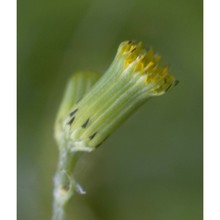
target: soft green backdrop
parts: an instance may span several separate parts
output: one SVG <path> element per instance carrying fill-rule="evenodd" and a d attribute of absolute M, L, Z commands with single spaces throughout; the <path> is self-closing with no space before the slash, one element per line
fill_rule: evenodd
<path fill-rule="evenodd" d="M 18 220 L 45 220 L 50 219 L 52 198 L 52 178 L 56 167 L 57 153 L 57 147 L 53 138 L 53 124 L 66 82 L 72 73 L 79 70 L 91 70 L 104 72 L 111 62 L 113 58 L 119 43 L 124 40 L 131 39 L 142 40 L 147 48 L 151 46 L 162 55 L 164 62 L 170 64 L 172 73 L 181 82 L 176 88 L 164 96 L 153 99 L 141 108 L 96 151 L 83 157 L 78 165 L 76 172 L 77 179 L 87 192 L 86 196 L 77 195 L 68 208 L 69 219 L 82 220 L 202 220 L 202 82 L 202 0 L 78 0 L 18 0 L 18 181 Z"/>

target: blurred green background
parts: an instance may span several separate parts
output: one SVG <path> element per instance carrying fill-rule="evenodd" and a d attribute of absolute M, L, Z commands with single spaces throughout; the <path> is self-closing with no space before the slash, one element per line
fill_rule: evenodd
<path fill-rule="evenodd" d="M 104 72 L 110 64 L 121 41 L 133 39 L 142 41 L 146 47 L 151 46 L 162 55 L 164 62 L 171 65 L 171 74 L 181 81 L 177 87 L 164 96 L 152 99 L 141 108 L 105 142 L 103 146 L 93 153 L 87 154 L 82 157 L 76 170 L 77 179 L 86 191 L 87 195 L 77 195 L 68 207 L 68 219 L 83 220 L 185 220 L 197 220 L 202 219 L 202 84 L 202 36 L 203 26 L 202 19 L 203 15 L 202 0 L 80 0 L 75 1 L 65 0 L 18 0 L 18 144 L 18 220 L 29 220 L 50 219 L 51 213 L 53 177 L 56 167 L 58 152 L 53 136 L 53 127 L 55 118 L 63 93 L 66 82 L 73 72 L 80 70 L 89 70 Z"/>

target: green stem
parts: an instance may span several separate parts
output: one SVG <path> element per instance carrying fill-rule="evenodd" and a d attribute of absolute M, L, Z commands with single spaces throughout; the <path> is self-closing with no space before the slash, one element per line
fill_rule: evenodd
<path fill-rule="evenodd" d="M 65 148 L 60 148 L 59 155 L 59 160 L 57 170 L 54 179 L 54 190 L 53 215 L 52 220 L 64 220 L 65 218 L 65 210 L 66 206 L 70 200 L 73 195 L 76 188 L 76 183 L 73 176 L 73 170 L 77 161 L 79 157 L 80 152 L 72 152 L 70 148 L 63 147 Z"/>

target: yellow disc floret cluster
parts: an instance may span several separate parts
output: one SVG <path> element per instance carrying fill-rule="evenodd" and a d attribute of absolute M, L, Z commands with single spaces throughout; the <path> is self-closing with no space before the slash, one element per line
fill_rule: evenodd
<path fill-rule="evenodd" d="M 153 90 L 152 95 L 159 95 L 163 94 L 168 91 L 171 87 L 175 86 L 178 82 L 173 76 L 169 75 L 169 69 L 167 66 L 163 67 L 160 63 L 161 58 L 159 55 L 155 54 L 153 50 L 151 49 L 145 50 L 142 46 L 142 42 L 137 43 L 133 41 L 124 41 L 126 42 L 122 42 L 120 46 L 118 51 L 118 55 L 122 56 L 124 60 L 124 67 L 125 69 L 132 65 L 133 66 L 134 66 L 135 73 L 140 73 L 143 78 L 145 81 L 146 85 L 151 85 L 153 86 Z"/>

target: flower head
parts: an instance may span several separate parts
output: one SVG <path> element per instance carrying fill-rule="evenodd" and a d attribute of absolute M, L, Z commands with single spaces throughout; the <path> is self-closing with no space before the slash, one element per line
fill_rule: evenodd
<path fill-rule="evenodd" d="M 64 119 L 63 127 L 65 131 L 65 137 L 68 143 L 72 146 L 74 151 L 91 151 L 101 144 L 111 133 L 125 121 L 128 116 L 149 98 L 153 96 L 158 96 L 167 92 L 170 88 L 175 86 L 177 82 L 174 77 L 168 74 L 169 70 L 167 66 L 163 67 L 160 63 L 160 57 L 154 53 L 152 49 L 146 50 L 142 47 L 142 42 L 136 43 L 132 41 L 125 41 L 120 44 L 116 55 L 111 65 L 104 75 L 100 78 L 86 95 L 78 103 L 74 104 L 65 120 Z"/>

